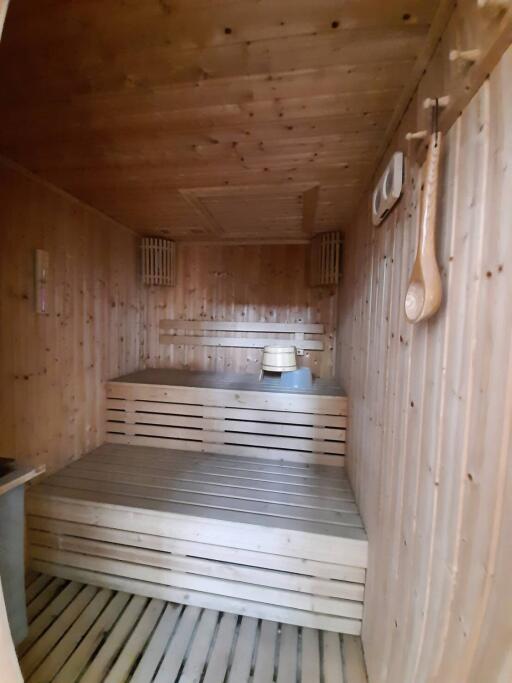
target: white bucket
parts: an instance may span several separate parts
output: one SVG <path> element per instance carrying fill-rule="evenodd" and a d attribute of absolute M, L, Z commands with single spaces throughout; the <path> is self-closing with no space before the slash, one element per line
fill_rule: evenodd
<path fill-rule="evenodd" d="M 263 352 L 263 357 L 262 368 L 264 371 L 275 372 L 289 372 L 297 369 L 296 356 L 296 348 L 293 346 L 282 347 L 272 346 L 265 346 Z"/>

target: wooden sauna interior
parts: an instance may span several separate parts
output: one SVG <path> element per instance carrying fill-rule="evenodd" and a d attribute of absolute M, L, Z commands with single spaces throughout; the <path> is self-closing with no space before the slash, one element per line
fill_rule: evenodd
<path fill-rule="evenodd" d="M 25 577 L 28 631 L 13 651 L 0 590 L 0 680 L 4 683 L 164 681 L 219 683 L 511 683 L 512 674 L 512 2 L 506 0 L 204 0 L 0 0 L 0 457 L 14 459 L 25 484 Z M 298 367 L 311 370 L 312 385 L 286 385 L 291 373 L 260 375 L 264 345 L 296 347 Z M 398 200 L 375 226 L 373 192 L 390 161 L 403 158 Z M 423 245 L 424 292 L 408 288 L 419 246 Z M 416 320 L 404 306 L 431 305 L 432 312 Z M 165 267 L 147 259 L 166 248 Z M 0 478 L 0 502 L 14 485 Z"/>

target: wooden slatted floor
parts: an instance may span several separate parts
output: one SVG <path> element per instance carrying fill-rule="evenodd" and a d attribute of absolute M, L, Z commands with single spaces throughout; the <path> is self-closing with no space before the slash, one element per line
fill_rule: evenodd
<path fill-rule="evenodd" d="M 268 621 L 152 599 L 30 572 L 27 591 L 29 634 L 18 650 L 26 683 L 119 683 L 128 681 L 142 683 L 266 683 L 366 683 L 366 677 L 359 638 Z"/>

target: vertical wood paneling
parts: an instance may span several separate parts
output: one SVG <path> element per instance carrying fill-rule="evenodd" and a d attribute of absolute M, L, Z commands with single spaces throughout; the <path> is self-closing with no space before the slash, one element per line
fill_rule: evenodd
<path fill-rule="evenodd" d="M 512 230 L 512 124 L 512 53 L 510 49 L 447 136 L 444 158 L 438 248 L 444 291 L 443 307 L 433 320 L 413 327 L 404 320 L 403 304 L 417 236 L 417 166 L 410 166 L 403 201 L 380 229 L 372 228 L 368 206 L 362 207 L 357 224 L 347 237 L 345 283 L 340 287 L 339 375 L 351 398 L 348 465 L 369 535 L 370 556 L 367 583 L 363 638 L 371 683 L 470 683 L 511 680 L 512 603 L 509 585 L 512 556 L 510 545 L 512 442 Z"/>
<path fill-rule="evenodd" d="M 0 425 L 0 455 L 35 463 L 44 463 L 53 470 L 103 442 L 104 380 L 135 369 L 139 366 L 139 347 L 141 328 L 139 289 L 136 266 L 137 240 L 133 234 L 101 215 L 7 163 L 0 160 Z M 36 315 L 34 299 L 34 251 L 37 247 L 48 250 L 50 258 L 49 315 Z"/>
<path fill-rule="evenodd" d="M 336 291 L 335 287 L 313 288 L 307 287 L 307 245 L 232 246 L 180 244 L 177 253 L 177 282 L 174 288 L 146 288 L 145 301 L 146 310 L 145 361 L 148 366 L 174 367 L 227 372 L 259 372 L 261 365 L 261 350 L 232 348 L 165 345 L 159 344 L 159 322 L 163 319 L 207 320 L 324 323 L 326 332 L 324 342 L 325 352 L 306 351 L 299 364 L 311 367 L 314 374 L 323 377 L 332 377 L 334 362 L 334 337 L 336 306 Z"/>

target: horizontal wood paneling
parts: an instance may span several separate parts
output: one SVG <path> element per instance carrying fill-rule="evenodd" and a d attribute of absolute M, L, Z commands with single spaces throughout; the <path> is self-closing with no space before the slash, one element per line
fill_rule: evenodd
<path fill-rule="evenodd" d="M 406 681 L 425 683 L 508 681 L 512 676 L 510 646 L 512 604 L 510 591 L 512 495 L 512 352 L 512 233 L 510 228 L 512 171 L 512 52 L 510 48 L 448 135 L 443 163 L 438 246 L 444 293 L 443 307 L 433 320 L 413 327 L 404 320 L 403 305 L 417 237 L 418 168 L 411 164 L 402 202 L 379 230 L 371 226 L 369 204 L 366 200 L 353 231 L 348 235 L 345 283 L 341 287 L 339 371 L 351 399 L 349 430 L 349 468 L 368 533 L 370 553 L 363 634 L 370 679 L 375 683 Z M 420 88 L 419 102 L 415 102 L 397 135 L 398 146 L 407 130 L 416 130 L 416 109 L 434 81 L 439 59 Z"/>
<path fill-rule="evenodd" d="M 55 469 L 101 443 L 104 437 L 104 380 L 137 368 L 139 363 L 139 340 L 142 326 L 136 265 L 137 261 L 136 238 L 132 233 L 100 214 L 6 162 L 0 160 L 0 382 L 2 388 L 0 402 L 0 455 L 14 457 L 31 464 L 46 463 L 49 469 Z M 36 248 L 48 250 L 50 261 L 48 298 L 49 315 L 36 315 L 34 299 L 34 252 Z"/>
<path fill-rule="evenodd" d="M 257 373 L 261 368 L 262 349 L 200 347 L 192 345 L 166 345 L 160 343 L 160 322 L 165 319 L 206 320 L 248 322 L 323 324 L 325 329 L 323 339 L 324 351 L 307 351 L 299 360 L 301 365 L 311 367 L 314 375 L 327 378 L 332 376 L 334 361 L 334 336 L 336 305 L 336 291 L 334 287 L 311 289 L 306 283 L 308 245 L 229 246 L 211 245 L 179 245 L 177 259 L 178 267 L 176 288 L 146 288 L 145 293 L 146 322 L 144 345 L 144 357 L 146 365 L 152 367 L 166 366 L 190 369 Z M 289 340 L 289 334 L 282 334 L 283 340 Z"/>

